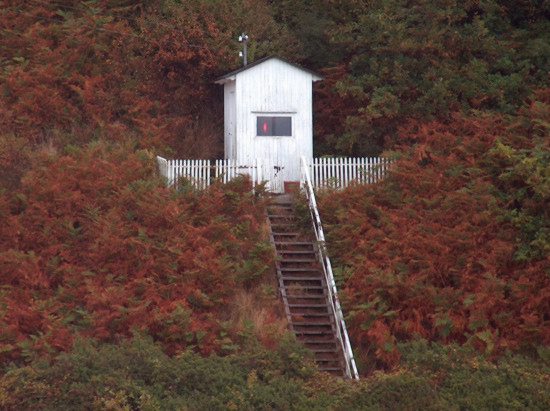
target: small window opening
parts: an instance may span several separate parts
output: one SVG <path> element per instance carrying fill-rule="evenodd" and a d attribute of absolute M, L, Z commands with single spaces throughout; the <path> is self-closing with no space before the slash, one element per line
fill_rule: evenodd
<path fill-rule="evenodd" d="M 273 116 L 257 116 L 257 136 L 292 136 L 292 118 L 289 116 L 285 117 Z"/>

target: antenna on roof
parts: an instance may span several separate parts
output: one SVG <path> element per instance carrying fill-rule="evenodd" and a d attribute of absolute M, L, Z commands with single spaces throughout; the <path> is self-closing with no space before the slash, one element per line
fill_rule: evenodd
<path fill-rule="evenodd" d="M 243 43 L 243 51 L 239 52 L 239 56 L 243 58 L 243 65 L 246 66 L 247 64 L 247 45 L 249 38 L 247 34 L 243 32 L 238 38 L 239 42 Z"/>

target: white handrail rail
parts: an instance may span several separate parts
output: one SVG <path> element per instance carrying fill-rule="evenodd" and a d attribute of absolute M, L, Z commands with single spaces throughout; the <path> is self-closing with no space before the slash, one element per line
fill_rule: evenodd
<path fill-rule="evenodd" d="M 359 379 L 358 373 L 345 322 L 338 295 L 330 260 L 326 250 L 325 238 L 312 184 L 310 178 L 308 164 L 305 157 L 301 157 L 302 181 L 306 194 L 318 245 L 321 263 L 327 284 L 329 300 L 335 317 L 336 325 L 337 337 L 342 349 L 346 364 L 346 375 L 350 378 Z"/>

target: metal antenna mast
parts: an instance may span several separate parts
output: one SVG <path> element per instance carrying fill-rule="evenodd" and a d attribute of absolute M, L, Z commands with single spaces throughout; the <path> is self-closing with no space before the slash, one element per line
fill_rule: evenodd
<path fill-rule="evenodd" d="M 239 42 L 243 43 L 243 51 L 239 52 L 240 57 L 244 58 L 243 59 L 243 65 L 246 66 L 248 62 L 247 47 L 247 45 L 249 38 L 247 34 L 243 32 L 238 38 Z"/>

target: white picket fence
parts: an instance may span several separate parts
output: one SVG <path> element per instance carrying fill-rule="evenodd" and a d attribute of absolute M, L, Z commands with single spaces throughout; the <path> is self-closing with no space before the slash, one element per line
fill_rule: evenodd
<path fill-rule="evenodd" d="M 390 168 L 391 160 L 386 158 L 380 157 L 344 158 L 322 158 L 305 159 L 310 173 L 312 186 L 316 189 L 325 188 L 345 188 L 352 184 L 373 184 L 382 180 L 387 174 Z"/>
<path fill-rule="evenodd" d="M 182 159 L 170 160 L 157 156 L 157 160 L 160 172 L 167 180 L 169 186 L 177 187 L 184 178 L 196 189 L 204 189 L 216 180 L 226 183 L 239 175 L 248 175 L 254 187 L 265 182 L 268 190 L 274 192 L 284 192 L 284 185 L 277 171 L 279 167 L 271 161 L 257 158 L 253 165 L 242 165 L 233 160 L 202 160 Z M 381 181 L 389 171 L 391 163 L 389 159 L 379 157 L 347 158 L 322 158 L 305 159 L 310 173 L 312 187 L 316 189 L 324 189 L 328 188 L 339 189 L 347 187 L 352 184 L 372 184 Z"/>
<path fill-rule="evenodd" d="M 256 185 L 262 182 L 262 167 L 257 164 L 248 166 L 240 165 L 234 160 L 204 160 L 182 159 L 168 160 L 157 155 L 157 161 L 159 168 L 160 174 L 166 178 L 169 186 L 177 186 L 181 183 L 181 179 L 185 179 L 194 187 L 198 189 L 204 189 L 217 179 L 225 184 L 239 175 L 249 175 L 254 185 Z"/>

